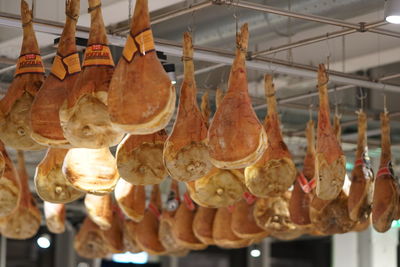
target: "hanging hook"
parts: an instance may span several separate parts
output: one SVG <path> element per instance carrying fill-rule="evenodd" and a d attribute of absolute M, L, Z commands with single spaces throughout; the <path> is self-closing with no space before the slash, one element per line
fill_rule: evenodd
<path fill-rule="evenodd" d="M 128 14 L 128 24 L 131 25 L 132 21 L 132 11 L 133 5 L 132 0 L 128 0 L 128 6 L 129 4 L 128 9 L 129 9 Z"/>
<path fill-rule="evenodd" d="M 367 94 L 363 88 L 359 87 L 359 95 L 356 95 L 357 99 L 360 100 L 360 111 L 362 112 L 364 108 L 364 104 L 365 104 L 364 102 L 367 97 Z"/>
<path fill-rule="evenodd" d="M 383 94 L 384 108 L 384 112 L 386 113 L 388 112 L 387 107 L 387 98 L 385 89 L 386 85 L 384 83 L 383 88 Z"/>
<path fill-rule="evenodd" d="M 239 30 L 239 22 L 238 5 L 240 0 L 237 0 L 236 3 L 235 5 L 234 3 L 234 11 L 233 16 L 235 20 L 235 26 L 236 34 L 238 34 Z M 233 1 L 235 0 L 232 0 L 231 2 L 233 5 Z"/>

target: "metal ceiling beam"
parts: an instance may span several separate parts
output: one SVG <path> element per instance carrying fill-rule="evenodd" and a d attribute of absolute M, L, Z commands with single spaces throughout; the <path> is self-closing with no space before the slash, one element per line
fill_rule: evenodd
<path fill-rule="evenodd" d="M 313 66 L 309 66 L 280 60 L 257 56 L 247 62 L 247 68 L 267 72 L 273 72 L 312 78 L 316 77 L 317 68 Z M 348 84 L 378 90 L 383 90 L 396 92 L 400 92 L 400 86 L 392 85 L 368 80 L 366 77 L 355 76 L 340 72 L 329 71 L 329 76 L 331 81 L 343 84 Z M 234 53 L 226 50 L 195 46 L 194 59 L 204 61 L 222 64 L 231 65 L 234 57 Z M 156 45 L 156 49 L 170 55 L 181 57 L 182 53 L 182 44 L 176 42 L 161 40 L 155 40 Z M 63 24 L 40 20 L 34 26 L 36 31 L 47 33 L 60 35 L 63 29 Z M 20 18 L 17 16 L 3 16 L 0 12 L 0 25 L 15 27 L 21 27 Z M 108 35 L 108 39 L 112 44 L 123 47 L 125 44 L 125 37 L 112 35 Z M 89 29 L 80 27 L 76 33 L 77 36 L 87 38 L 89 34 Z"/>
<path fill-rule="evenodd" d="M 364 32 L 370 30 L 365 27 L 366 25 L 363 21 L 357 24 L 335 19 L 310 14 L 306 14 L 290 11 L 283 9 L 276 8 L 271 6 L 254 3 L 246 1 L 235 1 L 235 2 L 228 0 L 213 0 L 213 3 L 217 5 L 230 5 L 239 7 L 278 15 L 287 16 L 293 18 L 299 19 L 331 25 L 355 30 L 359 32 Z M 383 30 L 374 30 L 374 32 L 380 34 L 384 35 L 393 36 L 394 32 Z M 380 21 L 377 25 L 373 26 L 373 28 L 377 27 L 382 26 L 389 23 L 384 21 Z M 400 34 L 396 36 L 396 37 L 400 37 Z"/>
<path fill-rule="evenodd" d="M 177 10 L 173 10 L 164 14 L 157 16 L 151 18 L 151 25 L 159 24 L 160 23 L 180 16 L 192 13 L 205 8 L 213 5 L 213 3 L 212 2 L 207 0 L 203 2 L 191 5 L 188 7 Z M 119 27 L 117 26 L 114 30 L 112 25 L 110 28 L 112 34 L 125 34 L 130 31 L 130 26 L 128 22 L 126 20 L 126 25 L 124 25 Z"/>
<path fill-rule="evenodd" d="M 277 47 L 272 47 L 255 53 L 251 56 L 255 57 L 263 55 L 269 55 L 284 51 L 295 48 L 308 45 L 319 42 L 355 33 L 360 32 L 359 30 L 353 29 L 346 29 L 342 30 L 336 31 L 304 39 L 294 42 L 282 45 Z M 365 30 L 371 32 L 374 30 L 373 28 L 381 26 L 387 23 L 385 22 L 379 21 L 364 25 Z M 396 36 L 394 37 L 400 38 L 400 33 L 392 32 L 390 31 L 391 36 Z M 379 31 L 381 30 L 376 30 Z"/>

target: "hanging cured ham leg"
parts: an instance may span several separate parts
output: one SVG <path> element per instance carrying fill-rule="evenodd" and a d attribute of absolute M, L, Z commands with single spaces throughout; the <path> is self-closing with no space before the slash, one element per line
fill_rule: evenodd
<path fill-rule="evenodd" d="M 64 176 L 62 172 L 62 167 L 64 160 L 66 153 L 67 155 L 68 150 L 64 149 L 53 148 L 49 148 L 43 160 L 37 166 L 35 175 L 34 179 L 36 190 L 40 198 L 46 201 L 54 203 L 68 203 L 73 201 L 81 197 L 84 193 L 73 188 Z"/>
<path fill-rule="evenodd" d="M 124 244 L 125 250 L 130 252 L 133 253 L 138 253 L 142 251 L 140 247 L 138 245 L 136 241 L 137 223 L 128 219 L 125 219 L 123 223 L 123 232 Z"/>
<path fill-rule="evenodd" d="M 213 237 L 216 245 L 220 247 L 227 248 L 240 248 L 245 247 L 250 245 L 252 241 L 251 239 L 242 239 L 235 235 L 230 226 L 232 219 L 232 215 L 231 211 L 227 208 L 219 208 L 216 213 L 214 218 L 213 229 Z"/>
<path fill-rule="evenodd" d="M 114 64 L 109 47 L 101 11 L 101 4 L 100 0 L 89 0 L 89 10 L 91 17 L 91 24 L 89 36 L 88 45 L 85 52 L 81 71 L 73 88 L 69 91 L 66 99 L 60 109 L 60 120 L 65 138 L 75 147 L 86 148 L 96 148 L 109 147 L 117 144 L 121 141 L 123 134 L 112 127 L 107 108 L 107 101 L 109 86 L 114 69 Z"/>
<path fill-rule="evenodd" d="M 214 219 L 217 209 L 210 208 L 199 206 L 193 220 L 193 232 L 196 237 L 203 243 L 209 245 L 215 245 L 215 243 L 213 237 L 213 223 Z"/>
<path fill-rule="evenodd" d="M 52 233 L 56 234 L 60 234 L 64 232 L 65 230 L 65 220 L 66 214 L 65 205 L 63 204 L 56 204 L 45 201 L 44 202 L 44 211 L 46 223 L 48 230 Z"/>
<path fill-rule="evenodd" d="M 248 25 L 244 24 L 237 36 L 237 43 L 236 56 L 231 71 L 229 79 L 228 90 L 211 123 L 208 134 L 209 142 L 209 149 L 211 161 L 216 167 L 226 169 L 234 169 L 243 168 L 255 163 L 263 154 L 267 145 L 267 140 L 265 131 L 258 119 L 252 107 L 248 91 L 245 62 L 248 45 L 248 40 L 249 36 L 248 29 Z"/>
<path fill-rule="evenodd" d="M 246 197 L 237 203 L 235 204 L 232 216 L 231 226 L 232 230 L 238 237 L 246 239 L 261 239 L 267 236 L 268 232 L 258 226 L 255 220 L 254 215 L 254 206 L 256 198 L 249 194 L 245 194 Z"/>
<path fill-rule="evenodd" d="M 35 142 L 31 137 L 32 129 L 29 122 L 29 116 L 33 99 L 43 82 L 45 73 L 38 45 L 33 27 L 32 16 L 32 12 L 26 2 L 23 0 L 21 2 L 21 14 L 23 30 L 23 40 L 20 55 L 17 63 L 14 78 L 4 97 L 0 101 L 0 139 L 7 145 L 20 150 L 37 150 L 45 148 Z"/>
<path fill-rule="evenodd" d="M 80 229 L 74 240 L 74 247 L 76 251 L 81 257 L 86 258 L 104 258 L 110 253 L 123 253 L 123 244 L 121 223 L 114 214 L 114 219 L 112 225 L 110 229 L 106 231 L 102 230 L 88 217 L 84 220 L 83 224 Z"/>
<path fill-rule="evenodd" d="M 44 145 L 55 147 L 65 147 L 71 145 L 65 138 L 60 124 L 59 111 L 61 106 L 65 100 L 68 92 L 74 85 L 81 69 L 79 56 L 77 52 L 75 36 L 76 26 L 79 15 L 80 7 L 80 0 L 68 0 L 66 3 L 66 22 L 64 28 L 50 74 L 45 81 L 36 96 L 32 104 L 30 121 L 32 129 L 32 138 L 37 142 Z"/>
<path fill-rule="evenodd" d="M 180 204 L 180 200 L 179 185 L 176 180 L 172 180 L 170 189 L 167 200 L 166 206 L 163 210 L 160 219 L 159 233 L 160 241 L 167 250 L 169 255 L 182 256 L 186 255 L 189 251 L 184 247 L 180 245 L 174 236 L 172 231 L 174 227 L 175 219 L 176 212 Z"/>
<path fill-rule="evenodd" d="M 113 212 L 112 199 L 111 194 L 108 194 L 101 196 L 94 195 L 90 194 L 86 194 L 84 202 L 85 207 L 89 216 L 93 222 L 97 224 L 102 230 L 106 230 L 110 229 L 113 219 Z"/>
<path fill-rule="evenodd" d="M 189 33 L 185 32 L 184 37 L 183 61 L 184 65 L 184 79 L 182 85 L 177 117 L 172 132 L 165 143 L 164 154 L 164 159 L 165 165 L 172 178 L 184 182 L 193 181 L 203 176 L 213 167 L 209 159 L 209 153 L 206 145 L 207 133 L 207 128 L 206 123 L 197 105 L 197 90 L 194 75 L 193 50 L 192 38 Z"/>
<path fill-rule="evenodd" d="M 343 187 L 338 196 L 333 200 L 324 200 L 320 198 L 314 193 L 312 200 L 310 204 L 310 218 L 313 225 L 315 229 L 319 232 L 323 234 L 329 235 L 339 233 L 344 233 L 352 230 L 356 226 L 356 222 L 350 219 L 348 209 L 348 188 Z M 335 113 L 333 132 L 339 144 L 341 143 L 341 134 L 340 117 Z"/>
<path fill-rule="evenodd" d="M 194 201 L 199 205 L 214 208 L 224 207 L 231 205 L 240 200 L 245 190 L 243 172 L 238 170 L 225 170 L 214 167 L 203 177 L 193 182 L 187 183 L 190 194 Z M 207 103 L 208 101 L 207 97 L 202 99 L 203 115 L 210 114 Z M 218 110 L 222 98 L 222 94 L 221 90 L 217 89 L 216 94 L 216 105 Z M 208 121 L 208 117 L 204 119 Z"/>
<path fill-rule="evenodd" d="M 4 145 L 0 140 L 0 149 L 2 156 L 4 160 L 4 171 L 0 179 L 0 218 L 11 214 L 16 211 L 22 194 L 21 185 L 18 175 L 17 171 L 14 165 L 8 155 L 5 149 Z"/>
<path fill-rule="evenodd" d="M 298 174 L 291 197 L 289 202 L 289 206 L 290 218 L 295 224 L 302 225 L 307 225 L 311 223 L 310 219 L 309 214 L 310 203 L 313 195 L 312 191 L 315 186 L 315 134 L 314 123 L 311 119 L 307 124 L 306 134 L 307 140 L 307 150 L 303 165 L 303 172 Z"/>
<path fill-rule="evenodd" d="M 114 190 L 115 185 L 118 181 L 119 177 L 115 159 L 108 148 L 96 149 L 75 148 L 69 150 L 65 157 L 62 169 L 63 174 L 69 183 L 75 188 L 81 191 L 93 194 L 97 194 L 100 195 L 109 193 Z"/>
<path fill-rule="evenodd" d="M 271 75 L 265 75 L 265 94 L 267 99 L 268 109 L 268 114 L 266 118 L 265 123 L 268 139 L 268 147 L 259 161 L 245 169 L 245 179 L 247 188 L 249 189 L 251 193 L 259 197 L 275 196 L 286 192 L 296 179 L 296 169 L 289 151 L 283 140 L 280 128 L 280 124 L 277 112 L 277 105 L 275 95 L 275 89 Z"/>
<path fill-rule="evenodd" d="M 318 118 L 317 143 L 316 148 L 316 193 L 318 197 L 324 200 L 333 200 L 338 196 L 342 189 L 345 177 L 345 157 L 338 141 L 332 129 L 330 121 L 330 113 L 327 87 L 328 81 L 328 76 L 324 65 L 320 63 L 318 73 L 318 86 L 320 102 L 320 108 Z"/>
<path fill-rule="evenodd" d="M 116 152 L 118 170 L 122 178 L 134 185 L 149 185 L 161 183 L 167 175 L 166 169 L 163 163 L 163 151 L 164 143 L 167 137 L 165 130 L 162 130 L 153 134 L 145 135 L 127 135 L 119 145 Z"/>
<path fill-rule="evenodd" d="M 202 243 L 195 235 L 193 231 L 193 221 L 195 214 L 196 207 L 189 195 L 187 191 L 184 196 L 184 200 L 179 206 L 174 217 L 174 223 L 172 227 L 172 232 L 174 237 L 179 245 L 185 248 L 193 250 L 201 250 L 207 247 L 207 245 Z"/>
<path fill-rule="evenodd" d="M 150 26 L 150 21 L 148 7 L 148 0 L 141 0 L 136 2 L 132 26 L 121 58 L 116 69 L 110 85 L 110 90 L 108 98 L 108 108 L 112 122 L 117 127 L 132 134 L 150 134 L 158 131 L 166 127 L 174 112 L 176 99 L 176 95 L 175 88 L 157 57 L 154 44 L 152 32 Z"/>
<path fill-rule="evenodd" d="M 358 112 L 358 138 L 355 167 L 352 172 L 352 178 L 349 196 L 348 205 L 349 216 L 353 220 L 359 222 L 369 221 L 372 204 L 373 190 L 374 176 L 371 167 L 370 159 L 368 155 L 367 138 L 366 134 L 367 124 L 367 116 L 362 110 Z"/>
<path fill-rule="evenodd" d="M 41 215 L 40 211 L 37 207 L 35 202 L 29 189 L 28 179 L 28 175 L 26 171 L 24 156 L 22 151 L 18 151 L 18 172 L 20 180 L 21 186 L 21 198 L 17 208 L 15 212 L 8 216 L 0 219 L 0 231 L 2 235 L 8 238 L 17 239 L 27 239 L 33 237 L 38 231 L 40 227 L 41 219 Z"/>
<path fill-rule="evenodd" d="M 137 225 L 136 236 L 136 240 L 139 246 L 142 250 L 147 252 L 151 254 L 158 255 L 164 254 L 168 251 L 163 246 L 159 238 L 159 222 L 161 207 L 161 197 L 159 187 L 158 185 L 153 185 L 150 202 L 145 213 L 143 220 Z"/>
<path fill-rule="evenodd" d="M 393 172 L 391 161 L 390 127 L 388 114 L 386 111 L 380 114 L 381 124 L 381 143 L 382 149 L 380 161 L 380 168 L 376 176 L 375 185 L 373 194 L 372 217 L 372 221 L 374 229 L 379 232 L 385 232 L 390 229 L 392 221 L 396 216 L 398 210 L 399 188 Z"/>
<path fill-rule="evenodd" d="M 144 186 L 135 186 L 127 182 L 123 179 L 119 179 L 119 180 L 114 191 L 114 195 L 119 207 L 123 213 L 130 219 L 135 222 L 140 222 L 143 218 L 145 210 L 146 197 L 145 190 Z"/>

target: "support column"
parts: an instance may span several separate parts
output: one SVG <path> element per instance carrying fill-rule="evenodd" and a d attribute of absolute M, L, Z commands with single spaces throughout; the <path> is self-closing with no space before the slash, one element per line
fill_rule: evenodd
<path fill-rule="evenodd" d="M 1 237 L 0 255 L 0 267 L 6 267 L 7 251 L 7 240 L 5 236 L 3 234 Z"/>
<path fill-rule="evenodd" d="M 343 234 L 337 234 L 333 236 L 333 258 L 332 256 L 333 263 L 333 267 L 343 267 L 345 266 L 352 267 L 365 266 L 363 265 L 359 265 L 359 261 L 358 259 L 359 255 L 358 250 L 358 233 L 354 232 Z"/>
<path fill-rule="evenodd" d="M 262 267 L 270 267 L 272 266 L 271 249 L 271 245 L 272 241 L 271 238 L 265 238 L 262 242 L 262 255 L 261 253 L 262 259 Z"/>
<path fill-rule="evenodd" d="M 399 237 L 398 232 L 398 228 L 391 229 L 385 233 L 379 233 L 374 230 L 370 227 L 365 231 L 359 234 L 359 257 L 360 266 L 365 267 L 390 267 L 397 266 L 397 248 Z"/>

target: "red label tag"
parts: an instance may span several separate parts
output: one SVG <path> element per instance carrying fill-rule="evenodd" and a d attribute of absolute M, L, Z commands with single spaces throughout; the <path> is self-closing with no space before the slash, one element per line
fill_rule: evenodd
<path fill-rule="evenodd" d="M 189 195 L 187 191 L 184 195 L 184 200 L 186 205 L 188 209 L 192 211 L 195 210 L 195 206 L 190 196 Z"/>
<path fill-rule="evenodd" d="M 355 165 L 356 166 L 363 166 L 364 164 L 364 162 L 362 158 L 360 158 L 356 160 Z"/>
<path fill-rule="evenodd" d="M 255 201 L 257 198 L 257 197 L 248 192 L 244 192 L 244 194 L 243 195 L 246 201 L 249 205 L 252 205 Z"/>
<path fill-rule="evenodd" d="M 152 203 L 150 203 L 148 207 L 151 212 L 158 218 L 156 219 L 160 219 L 161 214 L 158 208 Z"/>
<path fill-rule="evenodd" d="M 103 49 L 103 45 L 99 44 L 96 44 L 92 46 L 93 51 L 101 51 Z"/>
<path fill-rule="evenodd" d="M 36 59 L 36 55 L 34 54 L 27 54 L 26 56 L 25 54 L 25 59 L 28 60 L 32 60 Z"/>
<path fill-rule="evenodd" d="M 303 191 L 308 194 L 309 193 L 314 189 L 316 185 L 315 178 L 314 178 L 309 181 L 307 179 L 302 172 L 300 172 L 297 177 L 297 181 L 298 181 Z"/>
<path fill-rule="evenodd" d="M 377 174 L 377 178 L 378 177 L 385 175 L 389 175 L 393 177 L 393 175 L 389 168 L 387 167 L 382 167 L 384 168 L 380 168 Z"/>

